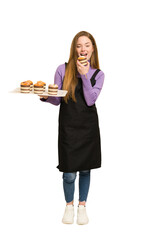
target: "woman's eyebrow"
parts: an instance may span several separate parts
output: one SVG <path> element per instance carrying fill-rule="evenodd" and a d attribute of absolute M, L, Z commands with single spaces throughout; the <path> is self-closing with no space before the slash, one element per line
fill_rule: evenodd
<path fill-rule="evenodd" d="M 86 42 L 88 43 L 84 43 L 86 44 L 90 44 L 90 42 Z M 77 44 L 77 46 L 80 45 L 82 44 Z"/>

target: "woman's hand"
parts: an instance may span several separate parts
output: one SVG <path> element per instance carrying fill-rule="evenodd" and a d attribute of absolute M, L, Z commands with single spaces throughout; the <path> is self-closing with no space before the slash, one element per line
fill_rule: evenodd
<path fill-rule="evenodd" d="M 82 65 L 80 62 L 80 61 L 77 60 L 77 64 L 75 65 L 77 65 L 77 69 L 80 74 L 83 75 L 87 74 L 89 70 L 90 64 L 90 62 L 88 62 L 87 66 Z"/>
<path fill-rule="evenodd" d="M 44 96 L 38 95 L 40 98 L 40 99 L 45 98 L 43 99 L 48 99 L 48 96 Z"/>

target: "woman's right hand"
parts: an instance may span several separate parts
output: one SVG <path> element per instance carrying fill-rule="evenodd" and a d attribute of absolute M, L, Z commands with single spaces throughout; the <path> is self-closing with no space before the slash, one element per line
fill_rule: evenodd
<path fill-rule="evenodd" d="M 44 96 L 38 95 L 40 98 L 40 99 L 45 98 L 43 99 L 48 99 L 48 96 Z"/>

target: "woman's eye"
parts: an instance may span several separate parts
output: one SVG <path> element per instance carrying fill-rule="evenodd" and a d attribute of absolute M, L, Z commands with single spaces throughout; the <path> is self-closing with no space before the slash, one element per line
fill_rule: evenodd
<path fill-rule="evenodd" d="M 90 45 L 86 45 L 86 47 L 90 47 Z"/>
<path fill-rule="evenodd" d="M 77 48 L 80 48 L 80 46 L 77 46 Z"/>

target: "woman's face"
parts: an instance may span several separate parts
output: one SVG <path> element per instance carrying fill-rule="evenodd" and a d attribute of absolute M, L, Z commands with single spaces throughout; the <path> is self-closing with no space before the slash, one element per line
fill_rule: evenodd
<path fill-rule="evenodd" d="M 88 60 L 90 59 L 93 51 L 94 51 L 92 42 L 91 41 L 88 37 L 84 36 L 80 36 L 82 37 L 79 37 L 77 42 L 76 49 L 78 56 L 85 56 L 87 59 Z"/>

